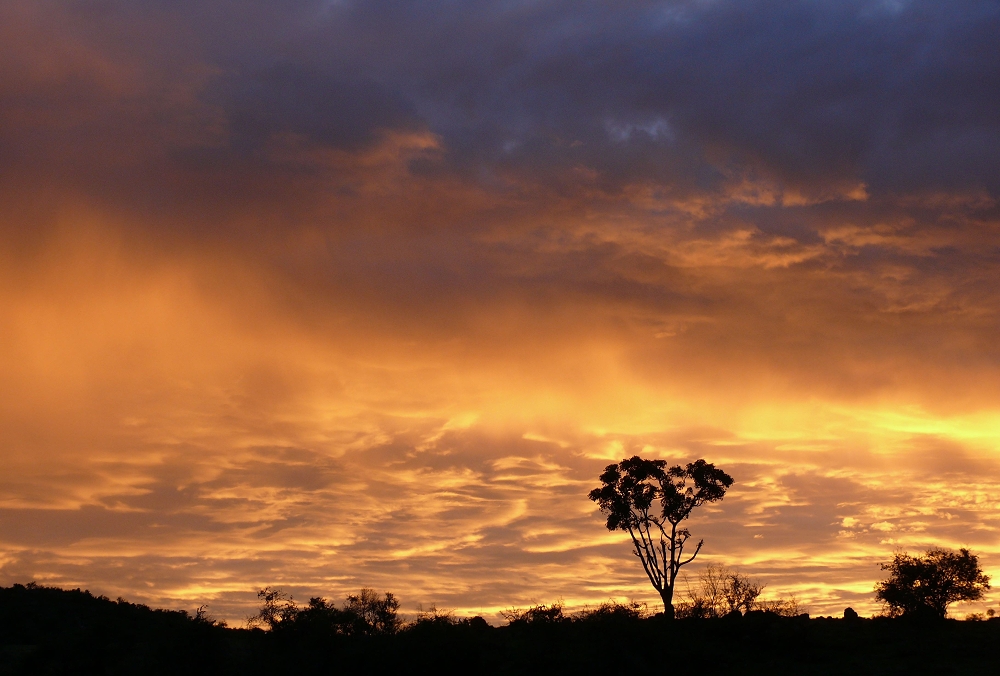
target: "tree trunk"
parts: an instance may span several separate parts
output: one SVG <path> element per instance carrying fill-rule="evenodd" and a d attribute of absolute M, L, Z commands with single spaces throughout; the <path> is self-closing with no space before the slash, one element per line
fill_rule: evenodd
<path fill-rule="evenodd" d="M 661 591 L 661 597 L 664 607 L 664 617 L 669 620 L 673 620 L 675 616 L 675 610 L 672 601 L 673 589 L 669 588 Z"/>

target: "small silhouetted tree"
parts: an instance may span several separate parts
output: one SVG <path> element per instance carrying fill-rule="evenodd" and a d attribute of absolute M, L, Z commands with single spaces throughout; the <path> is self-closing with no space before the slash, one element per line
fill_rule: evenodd
<path fill-rule="evenodd" d="M 924 556 L 916 557 L 902 552 L 896 553 L 890 563 L 880 564 L 881 569 L 889 571 L 889 578 L 879 583 L 875 586 L 876 599 L 882 602 L 888 616 L 925 616 L 943 618 L 947 615 L 947 606 L 954 602 L 979 600 L 990 587 L 989 578 L 982 571 L 977 556 L 963 548 L 956 552 L 940 549 L 928 550 Z"/>
<path fill-rule="evenodd" d="M 275 630 L 280 624 L 293 622 L 299 611 L 293 599 L 279 588 L 272 588 L 268 586 L 258 591 L 257 595 L 261 605 L 258 613 L 248 618 L 247 623 L 247 628 L 265 628 L 269 630 Z"/>
<path fill-rule="evenodd" d="M 700 540 L 692 553 L 686 559 L 683 552 L 691 532 L 679 526 L 700 505 L 721 500 L 734 479 L 712 464 L 700 459 L 683 467 L 678 465 L 668 468 L 665 461 L 633 457 L 608 466 L 600 477 L 602 486 L 591 491 L 588 497 L 598 505 L 607 518 L 606 526 L 610 531 L 619 530 L 628 532 L 634 544 L 634 553 L 638 557 L 649 580 L 663 601 L 665 616 L 674 617 L 673 597 L 677 575 L 681 567 L 693 561 L 705 541 Z"/>
<path fill-rule="evenodd" d="M 358 595 L 350 595 L 346 597 L 347 603 L 344 610 L 354 614 L 360 619 L 365 629 L 365 633 L 376 634 L 391 634 L 397 632 L 400 628 L 402 623 L 397 614 L 399 607 L 399 602 L 392 593 L 387 592 L 381 597 L 373 589 L 363 588 Z"/>

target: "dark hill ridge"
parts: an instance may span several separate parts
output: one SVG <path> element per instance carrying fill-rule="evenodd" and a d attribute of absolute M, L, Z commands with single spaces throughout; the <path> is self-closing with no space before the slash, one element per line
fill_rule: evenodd
<path fill-rule="evenodd" d="M 514 622 L 505 627 L 491 627 L 480 619 L 458 621 L 438 616 L 413 623 L 390 635 L 345 635 L 323 630 L 316 623 L 269 632 L 221 627 L 202 617 L 93 596 L 85 591 L 16 585 L 0 589 L 0 674 L 393 674 L 418 672 L 477 674 L 631 674 L 679 670 L 692 674 L 1000 674 L 1000 621 L 979 622 L 785 618 L 758 611 L 742 617 L 702 620 L 673 620 L 594 614 L 587 617 Z"/>
<path fill-rule="evenodd" d="M 95 597 L 89 591 L 56 589 L 29 584 L 0 589 L 0 674 L 40 673 L 149 674 L 176 674 L 198 664 L 198 672 L 224 673 L 230 656 L 226 651 L 226 629 L 183 611 L 161 610 L 101 596 Z"/>

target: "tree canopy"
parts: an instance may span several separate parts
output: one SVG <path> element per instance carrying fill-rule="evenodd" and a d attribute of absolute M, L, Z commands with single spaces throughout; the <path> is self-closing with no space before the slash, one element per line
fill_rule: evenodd
<path fill-rule="evenodd" d="M 962 548 L 957 553 L 942 549 L 931 549 L 923 556 L 911 556 L 904 552 L 897 553 L 891 562 L 882 564 L 881 569 L 889 571 L 889 578 L 878 583 L 875 588 L 876 598 L 884 604 L 887 614 L 891 616 L 925 616 L 945 618 L 949 604 L 959 601 L 979 600 L 990 587 L 988 576 L 984 574 L 976 556 L 967 549 Z"/>

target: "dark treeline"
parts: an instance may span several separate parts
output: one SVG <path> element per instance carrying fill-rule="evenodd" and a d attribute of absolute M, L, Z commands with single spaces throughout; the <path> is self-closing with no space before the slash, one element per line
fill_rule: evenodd
<path fill-rule="evenodd" d="M 204 613 L 158 610 L 81 591 L 17 585 L 0 589 L 0 674 L 307 674 L 435 672 L 473 674 L 637 674 L 678 670 L 695 674 L 988 674 L 997 673 L 1000 620 L 973 622 L 923 618 L 829 618 L 787 617 L 761 610 L 715 618 L 666 619 L 661 615 L 646 617 L 636 605 L 610 603 L 590 612 L 567 616 L 556 605 L 506 613 L 506 626 L 493 627 L 480 617 L 459 619 L 437 612 L 424 613 L 407 623 L 392 620 L 392 595 L 360 594 L 339 608 L 319 598 L 300 608 L 292 606 L 279 595 L 261 599 L 268 630 L 258 629 L 229 628 L 213 621 Z M 380 609 L 383 617 L 362 614 Z M 269 602 L 278 615 L 267 616 Z"/>

